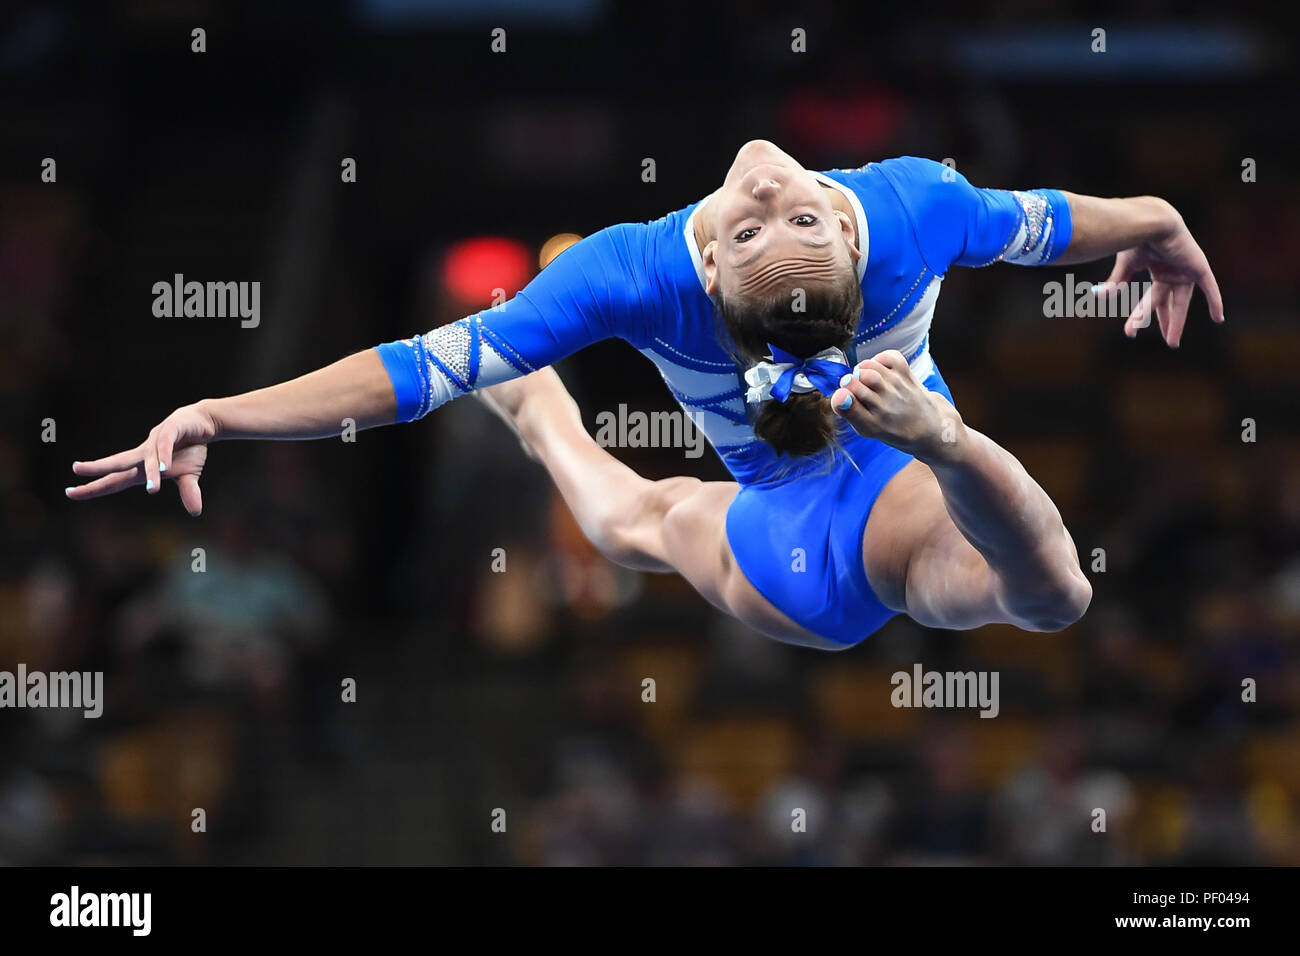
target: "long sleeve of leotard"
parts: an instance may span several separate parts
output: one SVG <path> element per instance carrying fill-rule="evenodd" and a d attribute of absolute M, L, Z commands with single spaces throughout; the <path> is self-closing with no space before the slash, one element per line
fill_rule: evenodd
<path fill-rule="evenodd" d="M 951 265 L 981 266 L 1000 261 L 1023 265 L 1048 265 L 1066 250 L 1073 230 L 1068 202 L 1060 191 L 1053 189 L 1012 190 L 977 188 L 953 168 L 927 159 L 903 157 L 876 164 L 896 193 L 910 221 L 919 248 L 928 268 L 942 276 Z"/>
<path fill-rule="evenodd" d="M 376 347 L 397 393 L 397 422 L 416 420 L 454 397 L 540 369 L 600 340 L 619 336 L 639 347 L 653 335 L 660 297 L 652 261 L 649 227 L 639 224 L 621 224 L 596 232 L 563 252 L 509 301 L 416 336 Z"/>

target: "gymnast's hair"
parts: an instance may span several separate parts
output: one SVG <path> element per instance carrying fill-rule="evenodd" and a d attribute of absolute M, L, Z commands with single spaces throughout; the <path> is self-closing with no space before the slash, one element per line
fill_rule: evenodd
<path fill-rule="evenodd" d="M 810 284 L 804 290 L 802 312 L 793 309 L 794 296 L 787 290 L 756 296 L 717 296 L 715 302 L 737 361 L 747 368 L 767 357 L 770 343 L 803 359 L 831 346 L 847 352 L 863 306 L 861 289 L 854 270 L 850 270 L 844 282 Z M 839 421 L 826 397 L 815 391 L 790 394 L 785 403 L 774 399 L 759 403 L 754 432 L 780 455 L 810 456 L 832 445 Z"/>

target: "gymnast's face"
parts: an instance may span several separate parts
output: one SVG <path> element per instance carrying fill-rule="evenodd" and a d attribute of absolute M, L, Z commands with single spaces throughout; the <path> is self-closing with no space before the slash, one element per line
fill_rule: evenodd
<path fill-rule="evenodd" d="M 800 163 L 768 141 L 755 139 L 740 149 L 722 185 L 711 201 L 715 239 L 708 243 L 702 253 L 709 295 L 754 295 L 813 282 L 837 283 L 852 273 L 861 254 L 854 245 L 854 229 L 849 216 L 833 207 L 827 191 Z"/>

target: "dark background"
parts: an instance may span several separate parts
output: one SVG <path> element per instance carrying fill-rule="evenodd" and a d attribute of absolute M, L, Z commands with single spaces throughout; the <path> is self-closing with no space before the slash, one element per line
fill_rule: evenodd
<path fill-rule="evenodd" d="M 1071 3 L 877 7 L 861 3 L 388 2 L 7 4 L 0 19 L 0 669 L 104 670 L 107 702 L 99 721 L 57 711 L 0 710 L 0 863 L 1300 863 L 1300 435 L 1296 434 L 1297 292 L 1294 42 L 1269 18 L 1215 2 Z M 1129 342 L 1116 319 L 1044 317 L 1044 286 L 1065 269 L 953 270 L 937 308 L 931 347 L 967 421 L 1013 451 L 1054 498 L 1075 538 L 1097 595 L 1084 621 L 1060 634 L 929 631 L 901 618 L 855 649 L 835 655 L 775 645 L 714 612 L 677 577 L 639 575 L 607 565 L 582 539 L 542 473 L 475 401 L 459 401 L 415 425 L 362 433 L 355 443 L 217 445 L 208 461 L 203 518 L 187 518 L 170 487 L 75 505 L 62 498 L 71 462 L 133 446 L 175 406 L 288 378 L 361 348 L 428 329 L 487 304 L 460 300 L 446 286 L 445 253 L 458 241 L 494 235 L 522 242 L 531 271 L 548 236 L 659 216 L 715 189 L 738 146 L 761 135 L 815 168 L 850 167 L 902 153 L 951 160 L 976 185 L 1166 197 L 1178 207 L 1218 273 L 1228 323 L 1213 327 L 1198 294 L 1181 350 L 1169 352 L 1152 330 Z M 599 410 L 675 408 L 650 363 L 610 341 L 560 366 L 590 423 Z M 1001 716 L 892 708 L 889 675 L 917 664 L 1001 673 Z M 262 282 L 262 321 L 154 318 L 152 284 L 180 272 L 190 279 Z M 713 453 L 624 449 L 617 453 L 644 474 L 725 477 Z M 1071 268 L 1079 282 L 1104 280 L 1110 263 Z M 808 833 L 790 833 L 791 807 L 808 811 Z M 342 157 L 356 158 L 357 183 L 339 182 Z M 190 52 L 192 28 L 207 29 L 207 53 Z M 507 52 L 491 53 L 491 28 L 507 29 Z M 40 182 L 42 158 L 57 160 L 57 183 Z M 1089 52 L 1095 27 L 1107 29 L 1107 53 Z M 656 678 L 658 702 L 641 702 L 642 678 Z M 194 547 L 207 549 L 207 573 L 190 572 Z M 191 832 L 192 808 L 207 810 L 208 832 Z M 807 30 L 807 53 L 790 52 L 793 28 Z M 508 572 L 491 573 L 492 549 L 505 548 Z M 357 703 L 340 702 L 343 679 L 357 680 Z M 493 808 L 507 811 L 507 833 L 490 831 Z M 1258 682 L 1258 702 L 1241 702 L 1246 677 Z M 1105 834 L 1089 828 L 1096 807 L 1109 815 Z M 1257 161 L 1258 182 L 1242 182 L 1244 158 Z"/>

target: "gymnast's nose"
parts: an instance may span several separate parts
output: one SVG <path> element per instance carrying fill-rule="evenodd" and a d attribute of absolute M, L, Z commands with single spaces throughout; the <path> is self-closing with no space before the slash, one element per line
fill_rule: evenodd
<path fill-rule="evenodd" d="M 769 177 L 760 177 L 755 184 L 753 188 L 752 194 L 754 198 L 761 201 L 769 198 L 776 194 L 781 188 L 780 184 L 776 179 Z"/>

